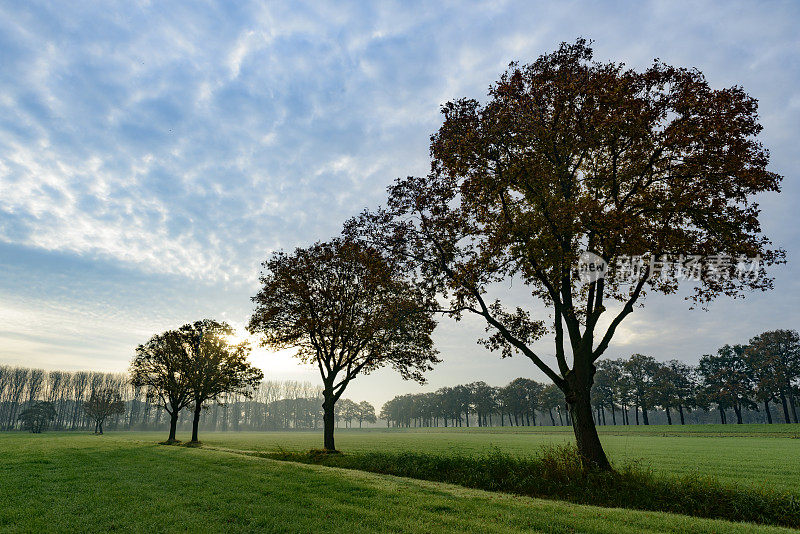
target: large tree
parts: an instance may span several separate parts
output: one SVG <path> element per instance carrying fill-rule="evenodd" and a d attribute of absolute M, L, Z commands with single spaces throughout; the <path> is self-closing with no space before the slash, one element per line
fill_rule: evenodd
<path fill-rule="evenodd" d="M 239 394 L 249 398 L 258 384 L 264 376 L 262 371 L 252 366 L 247 360 L 250 350 L 250 345 L 246 342 L 235 344 L 230 343 L 230 337 L 234 335 L 234 331 L 230 325 L 210 319 L 205 319 L 181 326 L 178 331 L 187 350 L 186 367 L 185 371 L 194 409 L 191 442 L 198 442 L 198 429 L 201 412 L 206 403 L 219 400 L 223 395 L 231 393 Z"/>
<path fill-rule="evenodd" d="M 192 402 L 192 398 L 189 377 L 187 372 L 189 355 L 182 335 L 177 330 L 170 330 L 163 333 L 155 335 L 145 343 L 136 347 L 136 353 L 130 367 L 130 380 L 133 387 L 145 389 L 148 401 L 153 402 L 165 409 L 170 416 L 170 427 L 168 441 L 175 441 L 178 413 Z"/>
<path fill-rule="evenodd" d="M 297 249 L 292 253 L 276 252 L 264 263 L 261 278 L 262 288 L 252 300 L 257 304 L 248 326 L 250 333 L 259 334 L 264 345 L 273 349 L 295 348 L 297 357 L 304 362 L 317 365 L 323 382 L 324 449 L 334 451 L 334 405 L 355 377 L 388 365 L 397 370 L 403 378 L 424 382 L 423 373 L 439 361 L 430 336 L 436 325 L 429 310 L 432 302 L 424 293 L 407 281 L 399 263 L 388 260 L 375 249 L 338 238 L 331 241 Z"/>
<path fill-rule="evenodd" d="M 592 62 L 592 48 L 581 39 L 526 65 L 513 64 L 490 89 L 487 103 L 462 98 L 443 105 L 444 124 L 431 139 L 432 171 L 426 176 L 400 179 L 390 188 L 387 208 L 362 215 L 347 226 L 349 231 L 390 250 L 416 268 L 427 289 L 448 297 L 454 317 L 470 312 L 484 318 L 491 332 L 486 345 L 507 355 L 522 352 L 566 394 L 578 448 L 589 466 L 610 468 L 593 423 L 590 396 L 596 361 L 606 351 L 622 321 L 641 303 L 645 292 L 675 293 L 684 267 L 695 267 L 698 277 L 690 298 L 702 306 L 721 294 L 733 296 L 750 289 L 765 290 L 773 286 L 763 267 L 784 259 L 782 251 L 773 251 L 760 229 L 758 208 L 751 197 L 761 191 L 778 191 L 781 177 L 767 170 L 768 153 L 755 138 L 760 131 L 756 101 L 737 86 L 714 90 L 698 70 L 672 67 L 657 61 L 643 72 L 625 68 L 622 64 Z M 550 318 L 534 318 L 526 308 L 509 309 L 493 298 L 493 283 L 511 277 L 526 284 L 532 298 L 548 307 Z M 578 277 L 574 271 L 583 251 L 592 251 L 611 267 L 605 277 Z M 738 265 L 713 262 L 712 257 L 759 257 L 762 261 L 751 277 L 732 276 Z M 549 365 L 531 343 L 546 333 L 554 335 L 556 366 Z M 628 258 L 642 256 L 644 265 L 625 276 L 618 267 Z M 662 269 L 653 259 L 667 255 L 680 260 L 676 268 Z M 690 256 L 703 256 L 688 266 Z"/>
<path fill-rule="evenodd" d="M 122 400 L 119 390 L 113 387 L 104 387 L 92 391 L 89 400 L 83 404 L 84 413 L 95 423 L 94 434 L 103 434 L 103 425 L 108 416 L 124 414 L 125 410 L 125 404 Z"/>

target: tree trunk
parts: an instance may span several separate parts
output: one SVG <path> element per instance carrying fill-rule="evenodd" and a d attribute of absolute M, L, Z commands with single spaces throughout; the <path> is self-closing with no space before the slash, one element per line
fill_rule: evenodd
<path fill-rule="evenodd" d="M 672 425 L 672 420 L 669 406 L 668 406 L 666 407 L 665 407 L 668 424 L 668 425 Z"/>
<path fill-rule="evenodd" d="M 101 420 L 98 425 L 99 433 L 101 436 L 103 433 L 103 423 Z"/>
<path fill-rule="evenodd" d="M 178 416 L 178 412 L 176 409 L 170 416 L 170 425 L 169 436 L 168 441 L 176 441 L 176 431 Z"/>
<path fill-rule="evenodd" d="M 798 417 L 796 409 L 796 405 L 793 393 L 792 393 L 790 389 L 788 396 L 788 401 L 791 408 L 791 412 L 793 417 L 794 423 L 798 423 Z"/>
<path fill-rule="evenodd" d="M 742 417 L 742 411 L 741 407 L 742 406 L 737 403 L 735 403 L 733 407 L 737 420 L 737 424 L 743 424 Z"/>
<path fill-rule="evenodd" d="M 323 406 L 323 433 L 324 449 L 328 451 L 335 451 L 334 432 L 335 419 L 334 412 L 334 405 L 335 403 L 332 392 L 323 392 L 324 399 Z"/>
<path fill-rule="evenodd" d="M 781 392 L 780 397 L 784 414 L 784 419 L 785 423 L 789 423 L 791 422 L 789 414 L 788 406 L 786 396 L 782 393 Z"/>
<path fill-rule="evenodd" d="M 719 411 L 721 420 L 721 424 L 726 424 L 726 417 L 725 410 L 720 406 L 718 406 Z"/>
<path fill-rule="evenodd" d="M 647 410 L 645 407 L 642 407 L 642 411 L 643 423 L 645 425 L 649 425 L 648 411 Z"/>
<path fill-rule="evenodd" d="M 589 395 L 590 385 L 583 394 L 574 391 L 566 395 L 572 401 L 568 403 L 574 432 L 579 453 L 588 464 L 597 469 L 610 470 L 611 466 L 602 447 L 593 418 L 593 412 Z"/>
<path fill-rule="evenodd" d="M 615 407 L 612 401 L 611 408 L 611 412 L 613 425 L 617 425 L 616 419 L 615 408 Z"/>
<path fill-rule="evenodd" d="M 685 424 L 684 415 L 682 404 L 679 404 L 678 408 L 679 410 L 681 425 L 683 425 Z"/>
<path fill-rule="evenodd" d="M 767 399 L 765 400 L 764 401 L 764 407 L 767 420 L 768 424 L 773 424 L 773 422 L 769 405 L 769 400 Z"/>
<path fill-rule="evenodd" d="M 191 442 L 198 442 L 198 431 L 199 423 L 202 407 L 202 403 L 196 403 L 193 418 L 193 422 Z"/>
<path fill-rule="evenodd" d="M 549 408 L 548 411 L 549 415 L 551 420 L 552 426 L 556 426 L 556 423 L 551 408 Z"/>

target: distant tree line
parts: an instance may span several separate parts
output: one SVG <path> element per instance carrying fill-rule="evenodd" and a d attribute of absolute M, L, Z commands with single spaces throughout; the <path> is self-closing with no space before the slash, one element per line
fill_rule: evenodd
<path fill-rule="evenodd" d="M 165 410 L 148 400 L 143 389 L 132 387 L 126 374 L 79 371 L 52 371 L 0 365 L 0 430 L 24 429 L 42 431 L 42 425 L 51 430 L 95 430 L 97 423 L 97 404 L 102 404 L 101 398 L 118 394 L 123 411 L 111 413 L 104 419 L 104 428 L 112 430 L 163 430 L 168 423 L 168 415 Z M 308 382 L 292 381 L 263 381 L 254 389 L 251 399 L 241 394 L 226 395 L 203 411 L 200 418 L 200 429 L 208 431 L 318 429 L 322 424 L 322 400 L 321 388 Z M 375 408 L 366 401 L 359 403 L 342 398 L 338 405 L 336 421 L 343 426 L 363 425 L 375 423 Z M 193 413 L 187 411 L 178 418 L 178 431 L 191 430 Z M 29 419 L 19 419 L 25 412 L 32 409 Z M 48 406 L 54 411 L 51 420 Z"/>
<path fill-rule="evenodd" d="M 598 362 L 591 395 L 594 421 L 600 425 L 658 424 L 728 422 L 796 423 L 800 390 L 800 336 L 794 330 L 776 330 L 753 337 L 747 345 L 725 345 L 712 355 L 703 355 L 696 367 L 674 359 L 663 364 L 650 356 L 635 354 L 626 359 L 602 360 Z M 547 386 L 527 378 L 517 378 L 504 387 L 494 387 L 481 382 L 442 388 L 432 393 L 399 395 L 383 405 L 380 416 L 391 426 L 519 426 L 571 424 L 563 393 L 553 385 Z"/>

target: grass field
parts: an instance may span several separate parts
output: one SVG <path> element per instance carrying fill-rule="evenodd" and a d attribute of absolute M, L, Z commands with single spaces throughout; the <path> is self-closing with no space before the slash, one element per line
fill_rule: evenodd
<path fill-rule="evenodd" d="M 136 531 L 141 532 L 363 532 L 508 532 L 513 531 L 574 532 L 790 532 L 785 530 L 659 513 L 602 508 L 471 490 L 449 485 L 277 461 L 204 448 L 168 447 L 153 443 L 163 435 L 115 433 L 105 435 L 0 433 L 0 530 L 11 532 L 75 531 L 80 532 Z M 522 450 L 519 438 L 527 438 L 529 444 L 548 439 L 545 434 L 505 432 L 365 432 L 339 432 L 340 447 L 417 446 L 446 448 L 454 443 L 461 447 L 478 448 L 485 438 L 514 450 Z M 245 448 L 290 446 L 300 448 L 317 444 L 310 433 L 208 435 L 205 442 Z M 736 438 L 760 444 L 764 439 L 799 444 L 789 438 Z M 659 437 L 630 435 L 655 440 Z"/>
<path fill-rule="evenodd" d="M 690 425 L 686 426 L 637 426 L 601 428 L 601 439 L 611 460 L 619 464 L 639 461 L 644 466 L 661 473 L 677 475 L 691 473 L 714 476 L 723 482 L 761 488 L 765 487 L 800 492 L 800 438 L 800 425 Z M 572 429 L 564 427 L 505 427 L 501 428 L 379 429 L 338 429 L 336 433 L 337 448 L 344 451 L 374 451 L 452 452 L 466 454 L 485 452 L 493 447 L 512 454 L 526 455 L 541 445 L 573 441 Z M 201 433 L 201 439 L 205 445 L 213 447 L 271 452 L 279 450 L 300 451 L 321 447 L 321 432 L 271 432 L 267 433 Z M 124 433 L 128 438 L 152 442 L 167 437 L 162 433 Z M 179 439 L 189 439 L 179 434 Z"/>

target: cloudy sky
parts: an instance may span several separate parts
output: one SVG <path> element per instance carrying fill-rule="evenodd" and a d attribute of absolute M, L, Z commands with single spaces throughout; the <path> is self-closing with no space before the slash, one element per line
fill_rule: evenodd
<path fill-rule="evenodd" d="M 800 328 L 798 267 L 800 190 L 796 177 L 800 161 L 800 5 L 796 2 L 590 2 L 457 4 L 444 2 L 263 4 L 259 2 L 63 2 L 61 8 L 45 2 L 1 0 L 0 13 L 0 363 L 66 369 L 125 370 L 136 346 L 154 333 L 203 317 L 223 319 L 241 329 L 248 319 L 260 264 L 273 249 L 296 247 L 337 234 L 345 218 L 382 202 L 386 187 L 395 177 L 427 172 L 428 138 L 440 124 L 439 105 L 461 96 L 484 98 L 488 87 L 512 60 L 527 62 L 580 35 L 594 40 L 596 57 L 642 68 L 657 57 L 670 64 L 700 68 L 715 88 L 739 84 L 760 101 L 764 143 L 772 152 L 771 169 L 785 176 L 784 192 L 761 198 L 765 232 L 788 252 L 789 265 L 775 270 L 776 291 L 714 303 L 709 312 L 689 311 L 680 297 L 652 298 L 629 318 L 608 353 L 611 358 L 642 351 L 663 360 L 676 357 L 692 362 L 726 342 L 741 342 L 768 328 Z M 436 336 L 444 361 L 431 375 L 428 389 L 480 379 L 500 385 L 517 376 L 543 377 L 522 357 L 503 360 L 474 343 L 484 330 L 478 320 L 442 322 Z M 346 396 L 380 404 L 396 393 L 422 390 L 387 370 L 356 380 Z M 295 365 L 290 354 L 260 351 L 253 356 L 269 378 L 318 380 L 314 370 Z M 538 344 L 543 355 L 553 353 L 549 341 Z"/>

